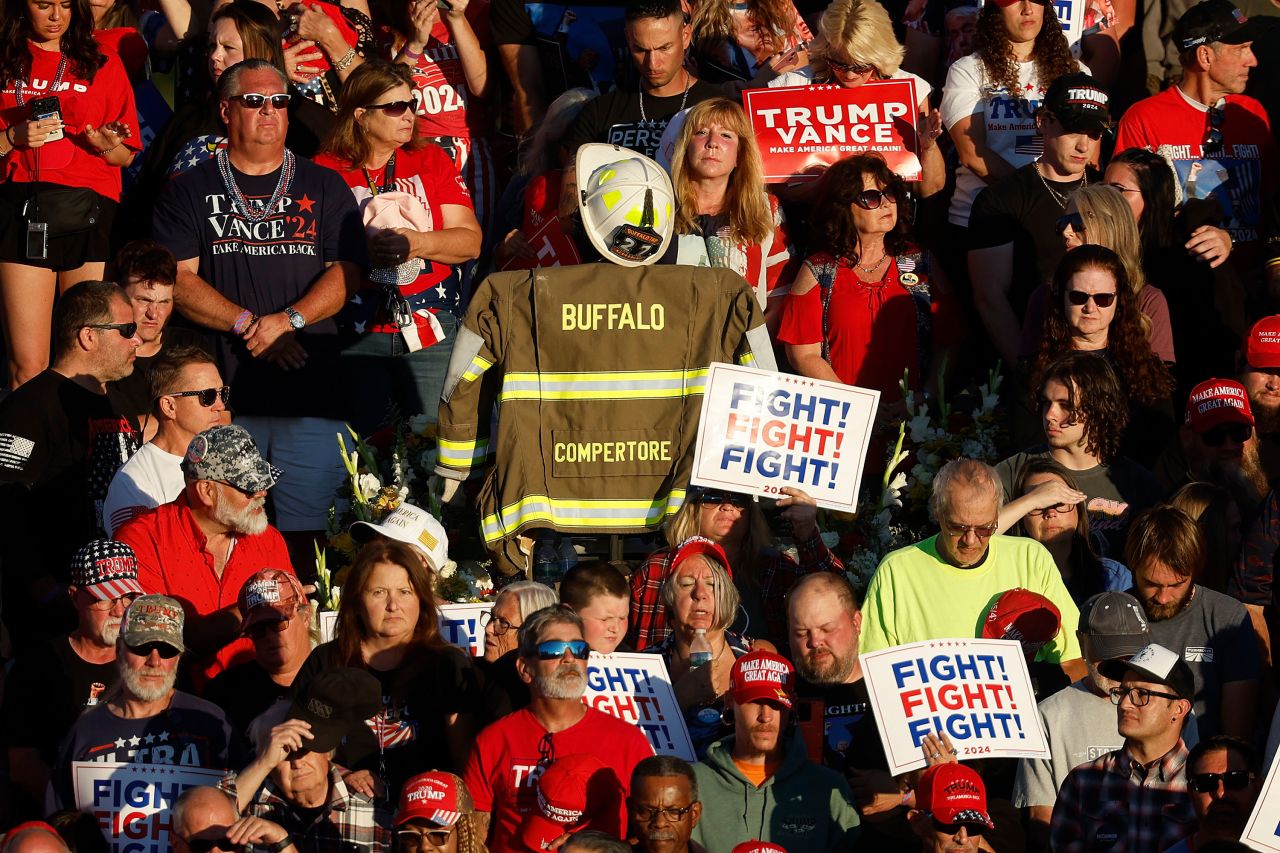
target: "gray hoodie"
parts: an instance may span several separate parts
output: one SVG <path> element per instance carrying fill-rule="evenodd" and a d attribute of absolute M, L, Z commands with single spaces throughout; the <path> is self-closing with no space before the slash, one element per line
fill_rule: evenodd
<path fill-rule="evenodd" d="M 791 735 L 781 767 L 757 789 L 738 769 L 732 760 L 733 735 L 711 745 L 703 762 L 694 765 L 703 811 L 691 838 L 706 847 L 708 853 L 729 853 L 736 844 L 753 839 L 775 843 L 794 853 L 818 853 L 850 850 L 858 836 L 860 819 L 852 804 L 852 793 L 839 773 L 808 761 L 802 737 Z"/>

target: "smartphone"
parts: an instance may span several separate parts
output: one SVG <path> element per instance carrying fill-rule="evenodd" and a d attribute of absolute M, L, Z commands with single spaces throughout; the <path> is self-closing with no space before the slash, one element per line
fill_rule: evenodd
<path fill-rule="evenodd" d="M 61 120 L 60 102 L 57 96 L 48 96 L 31 101 L 32 120 L 39 121 L 52 118 Z M 61 127 L 45 137 L 45 142 L 57 141 L 63 139 L 64 131 Z"/>
<path fill-rule="evenodd" d="M 48 224 L 41 222 L 27 222 L 26 257 L 31 260 L 46 260 L 48 245 Z"/>
<path fill-rule="evenodd" d="M 447 11 L 452 11 L 453 7 L 449 0 L 437 0 L 437 7 L 442 10 Z"/>

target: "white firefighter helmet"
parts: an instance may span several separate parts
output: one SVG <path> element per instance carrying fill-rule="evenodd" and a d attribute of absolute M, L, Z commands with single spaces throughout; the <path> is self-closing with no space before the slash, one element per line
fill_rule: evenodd
<path fill-rule="evenodd" d="M 616 264 L 631 267 L 652 264 L 663 255 L 672 237 L 674 194 L 669 175 L 650 158 L 633 151 L 611 144 L 591 143 L 578 148 L 575 166 L 581 216 L 584 229 L 592 244 L 603 257 Z"/>

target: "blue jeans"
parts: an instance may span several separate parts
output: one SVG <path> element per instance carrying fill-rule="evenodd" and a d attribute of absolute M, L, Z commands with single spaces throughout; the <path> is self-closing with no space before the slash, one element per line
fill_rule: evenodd
<path fill-rule="evenodd" d="M 343 348 L 339 358 L 341 386 L 349 402 L 348 421 L 365 437 L 388 421 L 392 404 L 403 417 L 425 414 L 434 422 L 437 418 L 438 408 L 458 324 L 455 314 L 443 311 L 435 315 L 445 334 L 445 340 L 411 353 L 399 334 L 370 332 Z"/>

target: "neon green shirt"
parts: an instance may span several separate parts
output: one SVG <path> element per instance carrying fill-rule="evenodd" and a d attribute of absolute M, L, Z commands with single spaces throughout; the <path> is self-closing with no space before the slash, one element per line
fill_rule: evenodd
<path fill-rule="evenodd" d="M 886 555 L 869 584 L 863 609 L 860 651 L 864 653 L 919 641 L 946 638 L 969 638 L 981 636 L 983 619 L 992 604 L 1004 591 L 1019 587 L 1044 595 L 1059 608 L 1062 625 L 1058 636 L 1039 650 L 1036 660 L 1058 663 L 1082 657 L 1076 635 L 1079 613 L 1049 552 L 1039 543 L 1026 537 L 992 536 L 986 557 L 979 566 L 963 569 L 952 566 L 938 555 L 935 536 Z"/>

